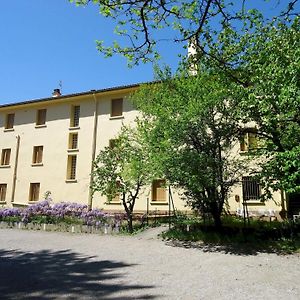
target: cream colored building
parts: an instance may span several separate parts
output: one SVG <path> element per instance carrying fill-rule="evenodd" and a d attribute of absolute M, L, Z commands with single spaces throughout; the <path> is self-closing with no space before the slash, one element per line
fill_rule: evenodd
<path fill-rule="evenodd" d="M 128 100 L 129 95 L 138 88 L 139 84 L 125 86 L 61 96 L 59 90 L 55 90 L 53 97 L 10 104 L 0 106 L 0 206 L 24 206 L 42 199 L 46 192 L 50 191 L 54 202 L 67 201 L 88 204 L 91 200 L 90 188 L 92 162 L 97 154 L 115 138 L 123 124 L 133 123 L 138 113 Z M 260 188 L 254 183 L 245 182 L 234 187 L 229 203 L 232 212 L 242 208 L 242 199 L 247 197 L 249 211 L 267 211 L 271 209 L 279 213 L 283 199 L 280 194 L 274 194 L 275 202 L 270 201 L 266 205 L 257 200 Z M 136 204 L 136 211 L 147 211 L 147 205 L 150 211 L 167 211 L 169 203 L 169 190 L 162 187 L 162 181 L 158 180 L 150 186 L 145 188 L 143 194 Z M 108 203 L 106 197 L 95 194 L 93 198 L 93 207 L 98 207 L 107 210 L 122 210 L 122 206 L 119 200 Z M 172 191 L 175 207 L 179 210 L 188 210 L 184 202 L 176 191 Z M 246 139 L 251 143 L 250 134 Z"/>

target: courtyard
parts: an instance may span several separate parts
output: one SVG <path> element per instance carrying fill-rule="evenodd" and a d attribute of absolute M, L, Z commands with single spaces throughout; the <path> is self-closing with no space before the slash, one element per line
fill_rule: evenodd
<path fill-rule="evenodd" d="M 300 291 L 299 279 L 300 275 L 300 255 L 281 255 L 274 253 L 261 253 L 254 251 L 244 251 L 237 249 L 227 249 L 194 244 L 175 243 L 156 238 L 162 228 L 155 228 L 133 236 L 117 236 L 85 234 L 77 234 L 5 229 L 0 230 L 1 247 L 0 252 L 0 299 L 141 299 L 299 299 Z"/>

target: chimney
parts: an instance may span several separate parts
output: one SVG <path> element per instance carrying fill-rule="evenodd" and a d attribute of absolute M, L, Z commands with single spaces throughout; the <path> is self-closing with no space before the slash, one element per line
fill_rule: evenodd
<path fill-rule="evenodd" d="M 52 97 L 60 97 L 61 95 L 60 89 L 54 89 L 52 95 Z"/>

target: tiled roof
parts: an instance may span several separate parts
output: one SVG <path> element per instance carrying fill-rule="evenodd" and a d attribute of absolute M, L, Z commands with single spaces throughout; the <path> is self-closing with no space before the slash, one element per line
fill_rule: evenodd
<path fill-rule="evenodd" d="M 97 90 L 92 90 L 84 92 L 79 93 L 75 93 L 66 95 L 62 95 L 58 97 L 52 97 L 44 98 L 29 100 L 18 102 L 11 103 L 0 105 L 0 109 L 2 108 L 15 106 L 41 102 L 50 101 L 58 101 L 62 99 L 74 97 L 87 95 L 92 94 L 102 93 L 111 91 L 115 91 L 125 89 L 138 87 L 142 84 L 146 84 L 144 83 L 139 83 L 135 84 L 119 86 L 108 88 Z"/>

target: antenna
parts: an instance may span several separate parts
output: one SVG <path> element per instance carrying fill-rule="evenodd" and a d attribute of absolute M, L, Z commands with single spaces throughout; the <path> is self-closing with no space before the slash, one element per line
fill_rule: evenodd
<path fill-rule="evenodd" d="M 58 85 L 61 92 L 62 92 L 62 80 L 59 80 L 59 81 Z"/>

